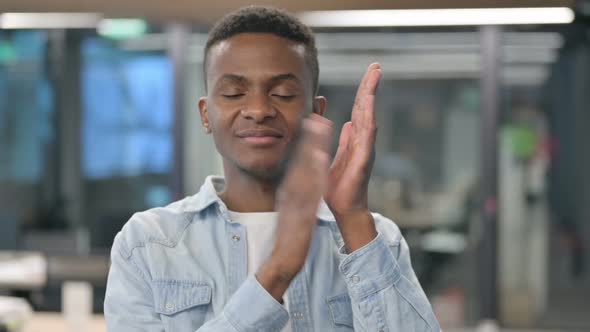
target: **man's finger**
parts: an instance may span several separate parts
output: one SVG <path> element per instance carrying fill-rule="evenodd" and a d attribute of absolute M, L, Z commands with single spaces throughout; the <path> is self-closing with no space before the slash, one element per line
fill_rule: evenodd
<path fill-rule="evenodd" d="M 363 106 L 361 104 L 365 96 L 374 96 L 376 89 L 378 85 L 381 74 L 380 69 L 380 64 L 374 63 L 370 65 L 365 73 L 357 90 L 357 93 L 355 99 L 355 108 Z"/>
<path fill-rule="evenodd" d="M 361 129 L 371 131 L 376 127 L 374 107 L 375 94 L 381 77 L 381 70 L 379 64 L 375 63 L 370 65 L 358 89 L 354 107 L 352 111 L 351 118 L 355 131 Z"/>
<path fill-rule="evenodd" d="M 330 146 L 332 133 L 333 129 L 333 125 L 331 121 L 321 116 L 313 114 L 308 118 L 304 120 L 304 133 L 307 137 L 307 143 L 311 144 L 315 147 L 329 154 L 330 150 Z"/>
<path fill-rule="evenodd" d="M 344 124 L 341 131 L 339 142 L 336 154 L 332 163 L 331 167 L 339 167 L 341 164 L 345 154 L 348 147 L 348 142 L 350 138 L 351 122 L 349 121 Z"/>

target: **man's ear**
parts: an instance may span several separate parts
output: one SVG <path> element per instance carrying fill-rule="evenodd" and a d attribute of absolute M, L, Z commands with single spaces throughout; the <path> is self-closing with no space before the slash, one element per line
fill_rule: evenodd
<path fill-rule="evenodd" d="M 327 101 L 325 97 L 323 96 L 315 96 L 314 99 L 313 109 L 313 113 L 317 114 L 321 116 L 324 116 L 326 109 Z"/>
<path fill-rule="evenodd" d="M 207 101 L 207 97 L 202 97 L 199 99 L 198 106 L 202 124 L 204 128 L 210 127 L 209 119 L 208 118 Z"/>

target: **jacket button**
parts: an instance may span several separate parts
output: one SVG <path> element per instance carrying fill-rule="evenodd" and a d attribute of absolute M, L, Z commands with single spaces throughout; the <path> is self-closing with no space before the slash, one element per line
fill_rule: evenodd
<path fill-rule="evenodd" d="M 240 241 L 240 239 L 241 239 L 239 235 L 233 235 L 232 238 L 233 241 L 236 242 Z"/>
<path fill-rule="evenodd" d="M 175 307 L 173 303 L 172 303 L 169 302 L 165 304 L 165 307 L 167 311 L 172 311 L 174 308 Z"/>

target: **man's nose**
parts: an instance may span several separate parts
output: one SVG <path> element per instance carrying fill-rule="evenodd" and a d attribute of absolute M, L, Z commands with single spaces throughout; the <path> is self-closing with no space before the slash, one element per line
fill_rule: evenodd
<path fill-rule="evenodd" d="M 241 114 L 247 119 L 252 120 L 258 123 L 276 116 L 276 109 L 273 107 L 269 96 L 261 95 L 254 95 L 249 98 L 245 107 L 241 110 Z"/>

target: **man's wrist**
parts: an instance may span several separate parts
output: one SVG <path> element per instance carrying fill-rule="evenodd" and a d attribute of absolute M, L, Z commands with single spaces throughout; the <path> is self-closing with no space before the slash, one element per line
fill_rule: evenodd
<path fill-rule="evenodd" d="M 377 232 L 372 215 L 368 209 L 361 209 L 359 210 L 351 211 L 344 213 L 335 212 L 334 215 L 346 246 L 347 252 L 351 253 L 369 243 L 377 236 Z"/>
<path fill-rule="evenodd" d="M 285 272 L 275 261 L 269 258 L 260 268 L 256 274 L 256 278 L 263 288 L 264 288 L 278 301 L 282 303 L 282 298 L 294 277 L 294 274 Z"/>

